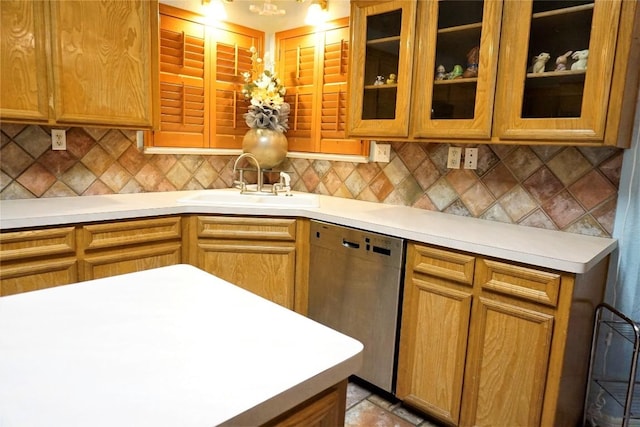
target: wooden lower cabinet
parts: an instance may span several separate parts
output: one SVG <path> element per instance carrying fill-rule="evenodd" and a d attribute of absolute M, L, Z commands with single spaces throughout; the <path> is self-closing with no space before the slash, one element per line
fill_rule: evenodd
<path fill-rule="evenodd" d="M 78 263 L 76 255 L 76 240 L 74 227 L 59 227 L 5 232 L 0 233 L 0 296 L 4 296 L 24 292 L 73 283 L 78 280 Z"/>
<path fill-rule="evenodd" d="M 284 414 L 265 424 L 264 427 L 330 427 L 343 426 L 345 421 L 347 384 L 347 380 L 345 380 L 331 387 L 302 403 Z"/>
<path fill-rule="evenodd" d="M 398 373 L 397 394 L 400 399 L 448 425 L 475 426 L 577 426 L 581 419 L 590 344 L 590 334 L 595 306 L 602 299 L 606 273 L 606 259 L 584 275 L 549 270 L 416 244 L 408 244 Z"/>
<path fill-rule="evenodd" d="M 81 265 L 80 274 L 81 280 L 89 280 L 182 263 L 182 236 L 181 217 L 175 216 L 149 219 L 140 219 L 84 225 L 79 230 L 82 251 L 79 256 Z"/>
<path fill-rule="evenodd" d="M 293 218 L 277 218 L 230 216 L 191 216 L 189 225 L 190 257 L 191 263 L 206 271 L 285 307 L 292 309 L 296 306 L 296 264 L 301 261 L 297 255 L 298 250 L 296 237 L 302 222 Z"/>

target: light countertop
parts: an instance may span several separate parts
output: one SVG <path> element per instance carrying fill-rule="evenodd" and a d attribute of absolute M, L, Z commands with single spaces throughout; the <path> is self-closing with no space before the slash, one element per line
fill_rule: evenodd
<path fill-rule="evenodd" d="M 369 202 L 319 195 L 319 207 L 209 206 L 181 204 L 178 200 L 203 191 L 212 192 L 239 191 L 234 189 L 127 194 L 0 201 L 0 230 L 30 227 L 47 226 L 175 214 L 228 214 L 285 216 L 309 218 L 386 234 L 415 241 L 536 266 L 574 273 L 586 273 L 616 248 L 617 240 L 542 229 L 459 216 L 409 207 Z"/>
<path fill-rule="evenodd" d="M 349 376 L 360 368 L 362 346 L 359 342 L 191 266 L 177 265 L 0 298 L 0 427 L 65 426 L 208 427 L 216 425 L 256 425 L 269 420 Z"/>

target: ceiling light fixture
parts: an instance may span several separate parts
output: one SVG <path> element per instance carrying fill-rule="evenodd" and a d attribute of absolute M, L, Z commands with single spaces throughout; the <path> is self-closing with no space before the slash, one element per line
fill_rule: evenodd
<path fill-rule="evenodd" d="M 222 0 L 202 0 L 202 4 L 206 9 L 205 15 L 210 19 L 214 19 L 219 21 L 227 19 L 227 14 Z M 230 2 L 227 0 L 225 0 L 225 2 Z"/>
<path fill-rule="evenodd" d="M 249 10 L 260 15 L 264 16 L 285 15 L 287 11 L 283 9 L 279 9 L 277 5 L 271 3 L 271 0 L 264 0 L 262 7 L 254 5 L 250 5 Z"/>
<path fill-rule="evenodd" d="M 320 25 L 327 21 L 328 17 L 328 0 L 311 0 L 311 3 L 308 9 L 305 21 L 306 25 Z"/>

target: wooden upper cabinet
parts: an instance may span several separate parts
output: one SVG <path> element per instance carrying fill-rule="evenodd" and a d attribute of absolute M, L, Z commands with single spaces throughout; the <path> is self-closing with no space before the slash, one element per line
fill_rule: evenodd
<path fill-rule="evenodd" d="M 628 147 L 631 139 L 640 77 L 640 3 L 635 0 L 530 0 L 514 1 L 492 0 L 453 0 L 369 1 L 352 2 L 352 41 L 348 135 L 415 141 L 508 144 L 583 145 Z M 582 67 L 577 52 L 588 51 L 587 68 Z M 390 73 L 397 74 L 397 82 L 388 80 Z M 408 19 L 415 8 L 417 19 Z M 382 82 L 373 85 L 378 75 Z M 535 57 L 541 59 L 534 69 Z M 463 74 L 454 73 L 457 67 Z"/>
<path fill-rule="evenodd" d="M 157 77 L 157 67 L 153 56 L 157 21 L 157 1 L 138 0 L 129 2 L 107 1 L 98 2 L 74 1 L 10 1 L 2 4 L 2 69 L 3 79 L 0 114 L 4 120 L 55 125 L 106 125 L 126 128 L 151 129 L 154 123 L 154 82 Z"/>
<path fill-rule="evenodd" d="M 247 112 L 248 104 L 241 92 L 244 82 L 242 74 L 251 70 L 251 46 L 255 47 L 259 54 L 263 55 L 264 32 L 233 24 L 218 23 L 215 27 L 206 23 L 203 16 L 182 9 L 160 4 L 160 112 L 159 129 L 149 134 L 146 142 L 146 146 L 173 148 L 241 148 L 243 136 L 248 129 L 243 116 Z"/>
<path fill-rule="evenodd" d="M 52 45 L 52 55 L 55 99 L 56 123 L 105 124 L 134 127 L 138 126 L 151 127 L 153 119 L 153 85 L 155 62 L 152 56 L 157 20 L 155 15 L 157 4 L 144 0 L 127 2 L 111 1 L 94 2 L 78 1 L 51 1 L 52 32 L 55 41 Z"/>
<path fill-rule="evenodd" d="M 352 42 L 350 58 L 351 69 L 349 83 L 350 114 L 348 118 L 348 135 L 358 136 L 407 137 L 409 129 L 409 108 L 412 98 L 412 77 L 416 19 L 416 1 L 405 1 L 394 0 L 385 2 L 363 1 L 355 1 L 351 3 L 351 28 Z M 392 73 L 396 76 L 396 82 L 385 83 Z"/>
<path fill-rule="evenodd" d="M 497 63 L 502 6 L 501 1 L 459 1 L 444 0 L 418 2 L 417 30 L 416 65 L 414 88 L 416 95 L 412 107 L 412 134 L 416 137 L 436 137 L 477 138 L 488 139 L 491 135 Z M 446 72 L 451 72 L 456 65 L 461 65 L 465 73 L 458 78 L 449 79 Z"/>
<path fill-rule="evenodd" d="M 622 0 L 592 1 L 566 1 L 550 2 L 526 0 L 514 2 L 505 2 L 502 39 L 509 42 L 501 45 L 497 100 L 496 135 L 502 139 L 531 139 L 535 140 L 568 139 L 578 142 L 600 141 L 604 139 L 607 114 L 610 100 L 618 31 L 620 23 Z M 535 72 L 531 59 L 545 53 L 550 56 L 542 72 Z M 570 51 L 574 52 L 566 62 L 566 69 L 556 72 L 556 58 Z M 583 68 L 580 64 L 584 61 L 576 57 L 586 49 L 589 53 Z"/>
<path fill-rule="evenodd" d="M 0 118 L 5 119 L 17 119 L 32 120 L 38 122 L 47 122 L 49 115 L 49 86 L 47 68 L 47 27 L 48 17 L 45 13 L 45 4 L 40 1 L 9 0 L 2 2 L 0 10 L 1 15 L 0 38 L 0 72 L 2 80 L 0 84 Z"/>
<path fill-rule="evenodd" d="M 289 144 L 289 151 L 363 155 L 368 154 L 368 143 L 359 139 L 350 139 L 346 137 L 347 105 L 347 86 L 349 63 L 349 18 L 341 18 L 328 23 L 320 30 L 310 27 L 303 27 L 276 33 L 278 74 L 286 89 L 285 99 L 290 105 L 289 129 L 286 134 Z"/>

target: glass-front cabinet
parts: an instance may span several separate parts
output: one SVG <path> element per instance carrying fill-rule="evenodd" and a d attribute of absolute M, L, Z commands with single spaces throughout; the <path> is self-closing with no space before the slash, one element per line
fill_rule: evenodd
<path fill-rule="evenodd" d="M 399 0 L 386 2 L 356 1 L 351 4 L 352 47 L 350 61 L 349 100 L 351 107 L 348 122 L 349 134 L 354 135 L 404 136 L 408 134 L 413 62 L 412 57 L 415 26 L 416 2 Z"/>
<path fill-rule="evenodd" d="M 362 137 L 437 142 L 517 144 L 605 145 L 628 147 L 632 135 L 640 68 L 640 3 L 636 0 L 438 0 L 370 1 L 358 0 L 352 4 L 352 59 L 351 64 L 349 133 Z"/>
<path fill-rule="evenodd" d="M 502 139 L 520 139 L 539 140 L 565 138 L 577 141 L 602 140 L 604 136 L 616 50 L 616 38 L 623 0 L 590 1 L 586 0 L 568 0 L 560 1 L 538 0 L 505 1 L 503 16 L 502 45 L 500 51 L 498 89 L 495 109 L 500 112 L 496 117 L 496 136 Z"/>
<path fill-rule="evenodd" d="M 441 0 L 441 1 L 418 1 L 417 23 L 416 72 L 414 87 L 415 94 L 412 117 L 412 133 L 414 137 L 490 138 L 495 88 L 502 2 L 493 0 Z"/>

